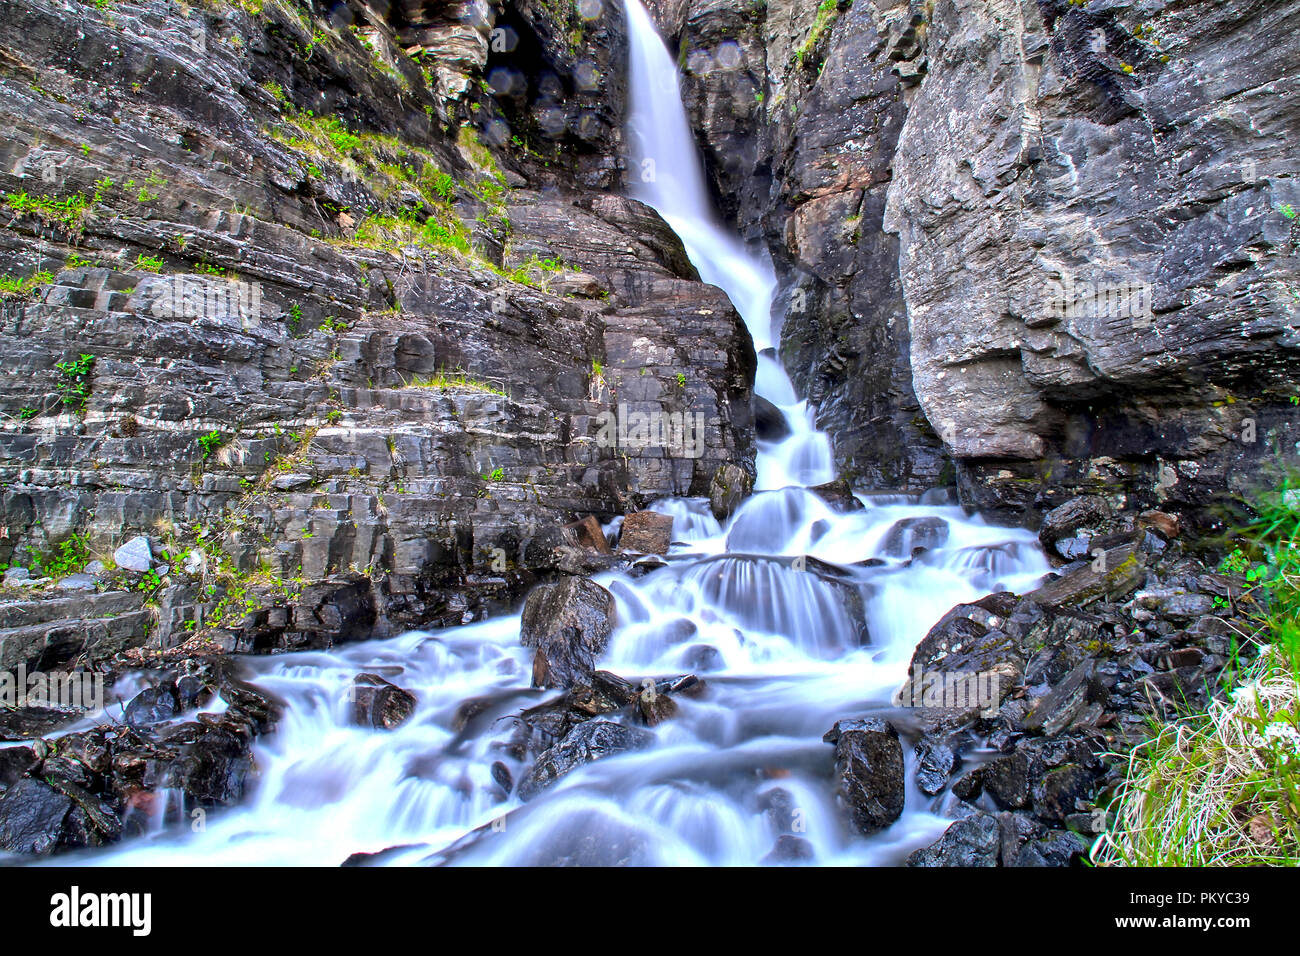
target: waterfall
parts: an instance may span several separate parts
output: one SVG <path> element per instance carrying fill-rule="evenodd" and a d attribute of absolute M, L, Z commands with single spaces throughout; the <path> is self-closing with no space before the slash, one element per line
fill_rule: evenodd
<path fill-rule="evenodd" d="M 205 827 L 144 837 L 77 862 L 143 865 L 338 864 L 355 852 L 409 846 L 386 857 L 392 863 L 441 862 L 488 865 L 571 863 L 751 865 L 768 855 L 783 827 L 772 807 L 785 807 L 818 864 L 893 863 L 936 837 L 948 823 L 933 800 L 911 788 L 902 818 L 872 838 L 853 833 L 831 796 L 831 749 L 821 738 L 836 720 L 888 708 L 918 641 L 949 607 L 996 590 L 1028 591 L 1049 569 L 1030 532 L 991 526 L 956 506 L 919 497 L 859 495 L 861 509 L 842 514 L 807 489 L 834 476 L 829 440 L 813 424 L 771 349 L 772 264 L 723 227 L 714 210 L 679 91 L 676 69 L 640 0 L 628 0 L 631 168 L 646 172 L 633 191 L 674 227 L 703 278 L 727 291 L 761 352 L 756 390 L 779 407 L 790 425 L 789 438 L 760 444 L 758 491 L 721 525 L 699 500 L 672 499 L 653 506 L 678 520 L 668 566 L 640 578 L 612 572 L 595 578 L 616 595 L 619 625 L 599 666 L 629 679 L 695 673 L 707 683 L 702 696 L 678 699 L 678 714 L 654 728 L 652 747 L 588 763 L 524 804 L 494 779 L 493 763 L 504 763 L 518 781 L 529 765 L 510 750 L 512 715 L 552 697 L 530 689 L 531 653 L 519 645 L 519 617 L 359 644 L 339 650 L 247 659 L 255 681 L 287 702 L 284 719 L 273 734 L 257 743 L 260 786 L 240 807 L 210 814 Z M 419 697 L 412 719 L 390 732 L 350 725 L 346 689 L 360 672 L 378 672 Z"/>

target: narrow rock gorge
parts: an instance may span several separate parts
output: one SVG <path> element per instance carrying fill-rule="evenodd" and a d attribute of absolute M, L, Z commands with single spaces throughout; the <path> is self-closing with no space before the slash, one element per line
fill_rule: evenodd
<path fill-rule="evenodd" d="M 1300 455 L 1300 183 L 1295 166 L 1300 8 L 1280 0 L 576 0 L 0 0 L 0 356 L 0 861 L 401 865 L 1078 865 L 1105 830 L 1126 754 L 1157 721 L 1211 704 L 1222 669 L 1263 638 L 1235 534 L 1256 494 L 1284 483 Z M 33 693 L 30 675 L 95 698 Z"/>

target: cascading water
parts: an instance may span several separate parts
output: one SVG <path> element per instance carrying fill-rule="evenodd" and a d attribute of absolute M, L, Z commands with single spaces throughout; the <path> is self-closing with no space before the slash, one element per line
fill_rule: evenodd
<path fill-rule="evenodd" d="M 550 696 L 530 689 L 530 652 L 520 646 L 517 617 L 324 652 L 248 659 L 254 680 L 288 705 L 277 731 L 256 746 L 261 783 L 244 805 L 211 817 L 202 832 L 165 830 L 84 861 L 139 865 L 292 863 L 334 865 L 356 852 L 411 845 L 384 857 L 390 863 L 544 864 L 548 863 L 755 864 L 769 854 L 782 827 L 773 807 L 795 820 L 817 863 L 889 863 L 930 840 L 947 824 L 929 798 L 911 789 L 902 819 L 870 839 L 853 834 L 830 795 L 831 750 L 821 736 L 836 720 L 887 708 L 919 639 L 950 606 L 998 589 L 1028 590 L 1049 570 L 1029 532 L 991 527 L 943 499 L 861 495 L 862 510 L 840 514 L 806 488 L 834 477 L 830 449 L 769 349 L 773 271 L 716 222 L 668 53 L 639 0 L 628 0 L 632 160 L 648 174 L 635 191 L 676 229 L 703 278 L 727 290 L 761 351 L 756 390 L 783 410 L 790 437 L 760 446 L 758 491 L 721 527 L 701 500 L 672 499 L 653 506 L 677 519 L 669 565 L 639 579 L 612 572 L 595 579 L 616 594 L 619 626 L 600 666 L 639 683 L 642 677 L 697 673 L 708 682 L 703 696 L 679 698 L 677 716 L 657 726 L 649 749 L 596 761 L 569 774 L 525 804 L 504 792 L 490 770 L 495 760 L 508 763 L 517 781 L 528 767 L 507 756 L 514 715 Z M 413 718 L 392 732 L 351 726 L 346 688 L 360 672 L 377 672 L 418 695 Z"/>

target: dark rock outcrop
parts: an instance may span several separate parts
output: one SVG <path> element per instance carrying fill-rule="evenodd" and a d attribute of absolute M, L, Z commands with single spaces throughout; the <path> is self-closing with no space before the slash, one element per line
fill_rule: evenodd
<path fill-rule="evenodd" d="M 904 803 L 905 786 L 903 753 L 897 732 L 891 724 L 880 718 L 839 720 L 823 739 L 835 746 L 835 795 L 856 830 L 868 835 L 886 827 L 901 815 Z"/>
<path fill-rule="evenodd" d="M 350 696 L 353 707 L 353 719 L 359 726 L 390 730 L 406 722 L 414 711 L 417 701 L 414 694 L 387 681 L 378 675 L 366 673 L 355 678 L 350 688 Z"/>
<path fill-rule="evenodd" d="M 653 741 L 655 736 L 647 731 L 603 720 L 590 720 L 583 723 L 567 734 L 559 743 L 540 754 L 532 770 L 519 783 L 517 792 L 521 800 L 529 800 L 575 769 L 593 761 L 622 753 L 647 748 Z"/>
<path fill-rule="evenodd" d="M 1274 132 L 1297 125 L 1288 47 L 1269 38 L 1293 34 L 1299 13 L 1283 0 L 1218 0 L 1193 12 L 1176 5 L 1141 11 L 1047 0 L 1009 10 L 982 0 L 947 0 L 925 7 L 889 0 L 816 5 L 780 0 L 657 0 L 652 7 L 663 31 L 681 52 L 685 98 L 724 212 L 774 255 L 781 279 L 781 352 L 797 386 L 816 406 L 818 423 L 833 435 L 841 470 L 862 487 L 918 488 L 958 479 L 964 503 L 1028 522 L 1077 494 L 1128 494 L 1133 505 L 1177 512 L 1209 526 L 1203 505 L 1248 488 L 1262 463 L 1293 455 L 1300 425 L 1291 411 L 1297 347 L 1294 298 L 1277 292 L 1295 271 L 1297 182 L 1286 164 L 1287 138 Z"/>
<path fill-rule="evenodd" d="M 521 622 L 521 641 L 524 646 L 535 648 L 533 668 L 533 687 L 565 687 L 589 677 L 595 668 L 595 662 L 605 649 L 615 624 L 615 602 L 612 594 L 588 579 L 575 577 L 539 587 L 530 593 L 524 605 Z"/>
<path fill-rule="evenodd" d="M 104 559 L 128 541 L 141 561 L 105 573 L 102 593 L 56 591 L 55 580 L 0 593 L 0 667 L 104 660 L 134 646 L 170 656 L 300 649 L 467 621 L 512 608 L 533 585 L 574 569 L 563 526 L 585 514 L 608 520 L 664 495 L 705 495 L 723 464 L 752 472 L 753 343 L 722 292 L 700 282 L 675 234 L 648 206 L 603 191 L 619 181 L 623 31 L 622 12 L 607 4 L 595 19 L 540 3 L 425 5 L 333 4 L 331 16 L 308 8 L 183 7 L 147 0 L 124 11 L 40 1 L 15 8 L 0 26 L 0 45 L 25 51 L 23 62 L 0 67 L 7 137 L 0 151 L 0 194 L 17 197 L 0 215 L 0 270 L 25 290 L 4 296 L 0 343 L 10 373 L 0 385 L 0 561 L 37 568 L 71 542 Z M 625 405 L 647 414 L 703 416 L 693 453 L 602 442 L 601 425 Z M 531 77 L 517 90 L 498 87 L 510 71 Z M 513 49 L 491 48 L 497 26 Z M 145 598 L 160 607 L 151 629 Z"/>

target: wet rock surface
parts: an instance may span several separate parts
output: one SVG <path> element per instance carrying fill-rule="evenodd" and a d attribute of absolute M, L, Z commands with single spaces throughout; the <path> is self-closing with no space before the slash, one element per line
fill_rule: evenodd
<path fill-rule="evenodd" d="M 913 715 L 906 727 L 916 753 L 915 783 L 927 795 L 951 794 L 960 801 L 952 811 L 959 818 L 938 841 L 908 857 L 910 866 L 1076 866 L 1105 824 L 1105 808 L 1121 776 L 1124 762 L 1115 758 L 1146 738 L 1149 722 L 1204 708 L 1218 687 L 1218 674 L 1228 661 L 1229 635 L 1250 636 L 1259 626 L 1249 621 L 1250 601 L 1215 600 L 1216 593 L 1243 594 L 1230 574 L 1208 573 L 1203 558 L 1166 523 L 1158 548 L 1144 541 L 1154 523 L 1091 505 L 1062 511 L 1043 533 L 1045 542 L 1075 531 L 1080 521 L 1114 520 L 1136 540 L 1101 553 L 1113 561 L 1109 572 L 1095 570 L 1096 559 L 1063 565 L 1055 578 L 1022 598 L 1004 591 L 952 609 L 930 631 L 913 652 L 909 679 L 895 699 Z"/>
<path fill-rule="evenodd" d="M 162 825 L 189 825 L 196 817 L 243 800 L 255 782 L 257 770 L 250 748 L 256 736 L 268 732 L 280 718 L 280 703 L 240 679 L 231 663 L 224 662 L 192 665 L 181 675 L 160 671 L 143 675 L 154 681 L 125 704 L 126 723 L 107 723 L 0 751 L 0 851 L 23 858 L 103 846 Z M 221 713 L 193 711 L 212 700 L 217 694 L 228 704 Z"/>
<path fill-rule="evenodd" d="M 537 687 L 564 687 L 589 676 L 594 669 L 596 660 L 605 649 L 615 626 L 615 602 L 612 594 L 588 579 L 575 577 L 539 587 L 530 594 L 524 605 L 521 623 L 521 641 L 524 646 L 536 648 L 533 666 L 533 685 Z"/>
<path fill-rule="evenodd" d="M 898 734 L 891 724 L 880 718 L 839 720 L 823 739 L 835 746 L 835 795 L 857 832 L 868 835 L 887 827 L 902 814 L 905 794 L 904 761 Z"/>
<path fill-rule="evenodd" d="M 359 726 L 390 730 L 406 722 L 415 710 L 417 700 L 414 694 L 387 681 L 377 674 L 360 674 L 354 681 L 350 689 L 350 696 L 353 707 L 353 719 Z"/>
<path fill-rule="evenodd" d="M 592 720 L 583 723 L 567 734 L 559 743 L 540 754 L 533 769 L 520 782 L 517 795 L 524 800 L 531 799 L 565 775 L 590 762 L 614 755 L 648 747 L 654 742 L 654 736 L 646 731 L 603 720 Z"/>

